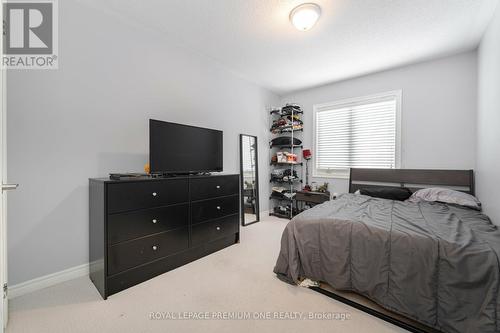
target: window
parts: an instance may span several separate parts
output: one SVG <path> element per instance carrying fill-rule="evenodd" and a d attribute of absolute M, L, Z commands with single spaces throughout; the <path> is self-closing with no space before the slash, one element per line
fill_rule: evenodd
<path fill-rule="evenodd" d="M 401 90 L 386 93 L 314 106 L 314 135 L 315 155 L 313 176 L 320 177 L 349 178 L 349 168 L 353 167 L 362 168 L 400 168 L 400 136 Z"/>

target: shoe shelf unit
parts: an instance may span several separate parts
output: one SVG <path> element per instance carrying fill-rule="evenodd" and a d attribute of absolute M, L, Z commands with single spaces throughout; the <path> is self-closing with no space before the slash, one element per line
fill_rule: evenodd
<path fill-rule="evenodd" d="M 302 188 L 302 169 L 303 163 L 299 160 L 302 158 L 301 153 L 303 148 L 301 139 L 303 130 L 303 110 L 298 104 L 287 104 L 281 108 L 275 108 L 269 111 L 271 137 L 269 158 L 271 167 L 270 184 L 271 182 L 270 211 L 269 215 L 287 219 L 291 219 L 298 213 L 295 198 L 296 192 Z"/>

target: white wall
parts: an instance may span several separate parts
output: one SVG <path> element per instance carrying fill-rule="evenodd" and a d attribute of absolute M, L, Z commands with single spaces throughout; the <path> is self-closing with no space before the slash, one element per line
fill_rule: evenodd
<path fill-rule="evenodd" d="M 267 209 L 269 192 L 267 151 L 268 139 L 268 119 L 264 111 L 267 106 L 280 104 L 276 95 L 236 77 L 213 61 L 172 43 L 162 34 L 133 25 L 126 19 L 86 6 L 80 1 L 59 0 L 60 24 L 60 69 L 53 71 L 9 71 L 8 77 L 8 164 L 10 181 L 20 183 L 19 190 L 9 195 L 9 247 L 9 283 L 14 284 L 88 262 L 88 177 L 106 176 L 110 172 L 142 171 L 148 159 L 148 118 L 154 118 L 224 130 L 224 172 L 239 173 L 238 133 L 257 135 L 260 140 L 261 209 Z"/>
<path fill-rule="evenodd" d="M 478 123 L 477 134 L 477 172 L 476 172 L 478 195 L 483 204 L 484 212 L 487 213 L 495 224 L 500 225 L 500 202 L 498 194 L 498 189 L 500 185 L 500 5 L 496 12 L 495 16 L 488 29 L 480 45 L 478 58 L 479 66 L 479 85 L 478 89 L 479 93 Z"/>
<path fill-rule="evenodd" d="M 395 69 L 290 94 L 282 98 L 282 103 L 295 102 L 303 105 L 305 110 L 304 146 L 312 148 L 313 139 L 312 124 L 312 105 L 322 103 L 402 89 L 402 168 L 426 168 L 473 169 L 475 165 L 476 131 L 477 93 L 477 56 L 476 51 Z M 330 182 L 330 191 L 340 193 L 348 191 L 348 179 L 336 179 L 312 178 L 319 184 L 325 181 Z"/>

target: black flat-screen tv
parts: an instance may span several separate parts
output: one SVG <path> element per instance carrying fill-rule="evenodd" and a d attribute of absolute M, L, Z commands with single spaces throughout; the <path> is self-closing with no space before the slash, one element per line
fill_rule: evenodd
<path fill-rule="evenodd" d="M 150 173 L 173 174 L 180 174 L 210 172 L 218 172 L 223 170 L 223 132 L 218 130 L 173 123 L 150 119 L 149 129 L 150 133 Z"/>

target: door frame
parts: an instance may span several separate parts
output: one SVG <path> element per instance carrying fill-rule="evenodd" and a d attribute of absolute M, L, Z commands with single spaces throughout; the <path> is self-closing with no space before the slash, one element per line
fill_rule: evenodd
<path fill-rule="evenodd" d="M 1 187 L 2 183 L 6 183 L 6 71 L 0 64 L 0 175 L 1 179 L 0 186 L 0 285 L 2 297 L 2 301 L 0 303 L 0 332 L 4 332 L 8 322 L 8 315 L 7 272 L 7 234 L 6 211 L 6 195 Z M 0 36 L 0 54 L 3 58 L 3 32 Z M 0 17 L 3 17 L 3 1 L 0 6 Z"/>

